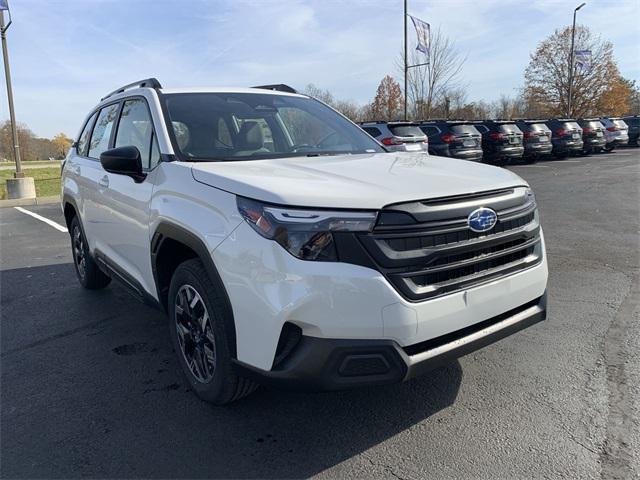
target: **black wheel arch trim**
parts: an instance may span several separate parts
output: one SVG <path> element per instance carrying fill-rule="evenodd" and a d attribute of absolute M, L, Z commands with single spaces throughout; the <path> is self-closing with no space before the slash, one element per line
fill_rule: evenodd
<path fill-rule="evenodd" d="M 233 311 L 230 299 L 221 277 L 208 249 L 206 245 L 201 239 L 191 232 L 183 227 L 170 222 L 163 221 L 157 227 L 152 237 L 150 250 L 151 256 L 152 271 L 159 301 L 165 311 L 168 313 L 168 307 L 162 299 L 163 294 L 161 288 L 157 265 L 158 255 L 161 249 L 162 244 L 165 240 L 170 239 L 183 244 L 193 250 L 202 262 L 209 276 L 215 287 L 221 294 L 223 301 L 224 318 L 226 331 L 229 336 L 230 343 L 229 347 L 233 358 L 237 358 L 236 339 L 236 332 Z"/>
<path fill-rule="evenodd" d="M 67 220 L 66 215 L 64 215 L 67 205 L 71 205 L 74 209 L 79 220 L 80 226 L 83 230 L 82 222 L 79 209 L 76 201 L 72 196 L 68 194 L 64 194 L 62 198 L 62 204 L 63 214 L 65 217 L 65 221 L 67 224 L 67 228 L 71 227 L 70 226 Z"/>

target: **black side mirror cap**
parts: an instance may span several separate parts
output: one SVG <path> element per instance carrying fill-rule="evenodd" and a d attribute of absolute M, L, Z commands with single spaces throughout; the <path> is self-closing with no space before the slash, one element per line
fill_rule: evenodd
<path fill-rule="evenodd" d="M 106 171 L 111 173 L 129 176 L 137 183 L 143 182 L 147 175 L 143 172 L 140 152 L 136 146 L 124 146 L 107 150 L 100 155 L 100 161 L 102 166 Z"/>

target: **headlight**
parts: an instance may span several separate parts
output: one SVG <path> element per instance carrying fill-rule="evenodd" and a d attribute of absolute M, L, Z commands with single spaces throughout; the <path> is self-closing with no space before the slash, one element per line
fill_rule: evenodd
<path fill-rule="evenodd" d="M 254 230 L 262 236 L 275 241 L 297 258 L 305 260 L 328 261 L 337 261 L 338 257 L 333 236 L 333 232 L 363 232 L 372 230 L 376 220 L 376 212 L 355 212 L 286 208 L 266 204 L 241 197 L 237 197 L 237 204 L 239 212 Z"/>
<path fill-rule="evenodd" d="M 526 191 L 527 202 L 530 202 L 535 203 L 536 201 L 535 195 L 532 189 L 531 188 L 527 188 Z"/>

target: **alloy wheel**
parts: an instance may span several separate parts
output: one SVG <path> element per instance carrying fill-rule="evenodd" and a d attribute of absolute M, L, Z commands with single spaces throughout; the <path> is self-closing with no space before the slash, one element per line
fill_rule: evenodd
<path fill-rule="evenodd" d="M 192 285 L 181 285 L 175 297 L 174 322 L 182 355 L 193 377 L 200 382 L 207 383 L 213 378 L 216 364 L 215 345 L 215 339 L 209 315 L 205 304 L 202 298 Z"/>
<path fill-rule="evenodd" d="M 84 241 L 81 230 L 77 224 L 73 229 L 72 240 L 74 261 L 77 268 L 79 274 L 81 278 L 84 278 L 86 273 L 86 259 L 85 254 Z"/>

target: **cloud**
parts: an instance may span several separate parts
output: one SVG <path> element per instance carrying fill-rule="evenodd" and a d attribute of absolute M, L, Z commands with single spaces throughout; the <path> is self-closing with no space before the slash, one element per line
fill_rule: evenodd
<path fill-rule="evenodd" d="M 12 1 L 14 23 L 8 33 L 18 118 L 40 135 L 51 136 L 61 130 L 73 135 L 89 109 L 107 92 L 134 79 L 155 76 L 166 86 L 248 85 L 281 82 L 302 88 L 309 82 L 331 90 L 337 98 L 353 99 L 361 103 L 370 101 L 381 78 L 389 73 L 401 80 L 397 65 L 402 48 L 403 30 L 401 1 L 337 0 L 196 0 L 178 2 L 115 0 L 51 0 L 45 9 L 41 0 Z M 445 0 L 426 2 L 410 1 L 410 13 L 440 27 L 456 44 L 461 53 L 468 56 L 462 79 L 470 99 L 494 100 L 519 88 L 530 53 L 545 36 L 571 22 L 572 7 L 564 1 L 541 0 L 525 3 L 513 0 Z M 592 0 L 579 14 L 579 21 L 613 42 L 623 76 L 640 80 L 640 30 L 636 20 L 640 13 L 640 4 L 634 0 Z M 0 117 L 7 118 L 6 101 L 0 100 Z M 409 37 L 413 42 L 414 33 L 410 24 Z"/>

